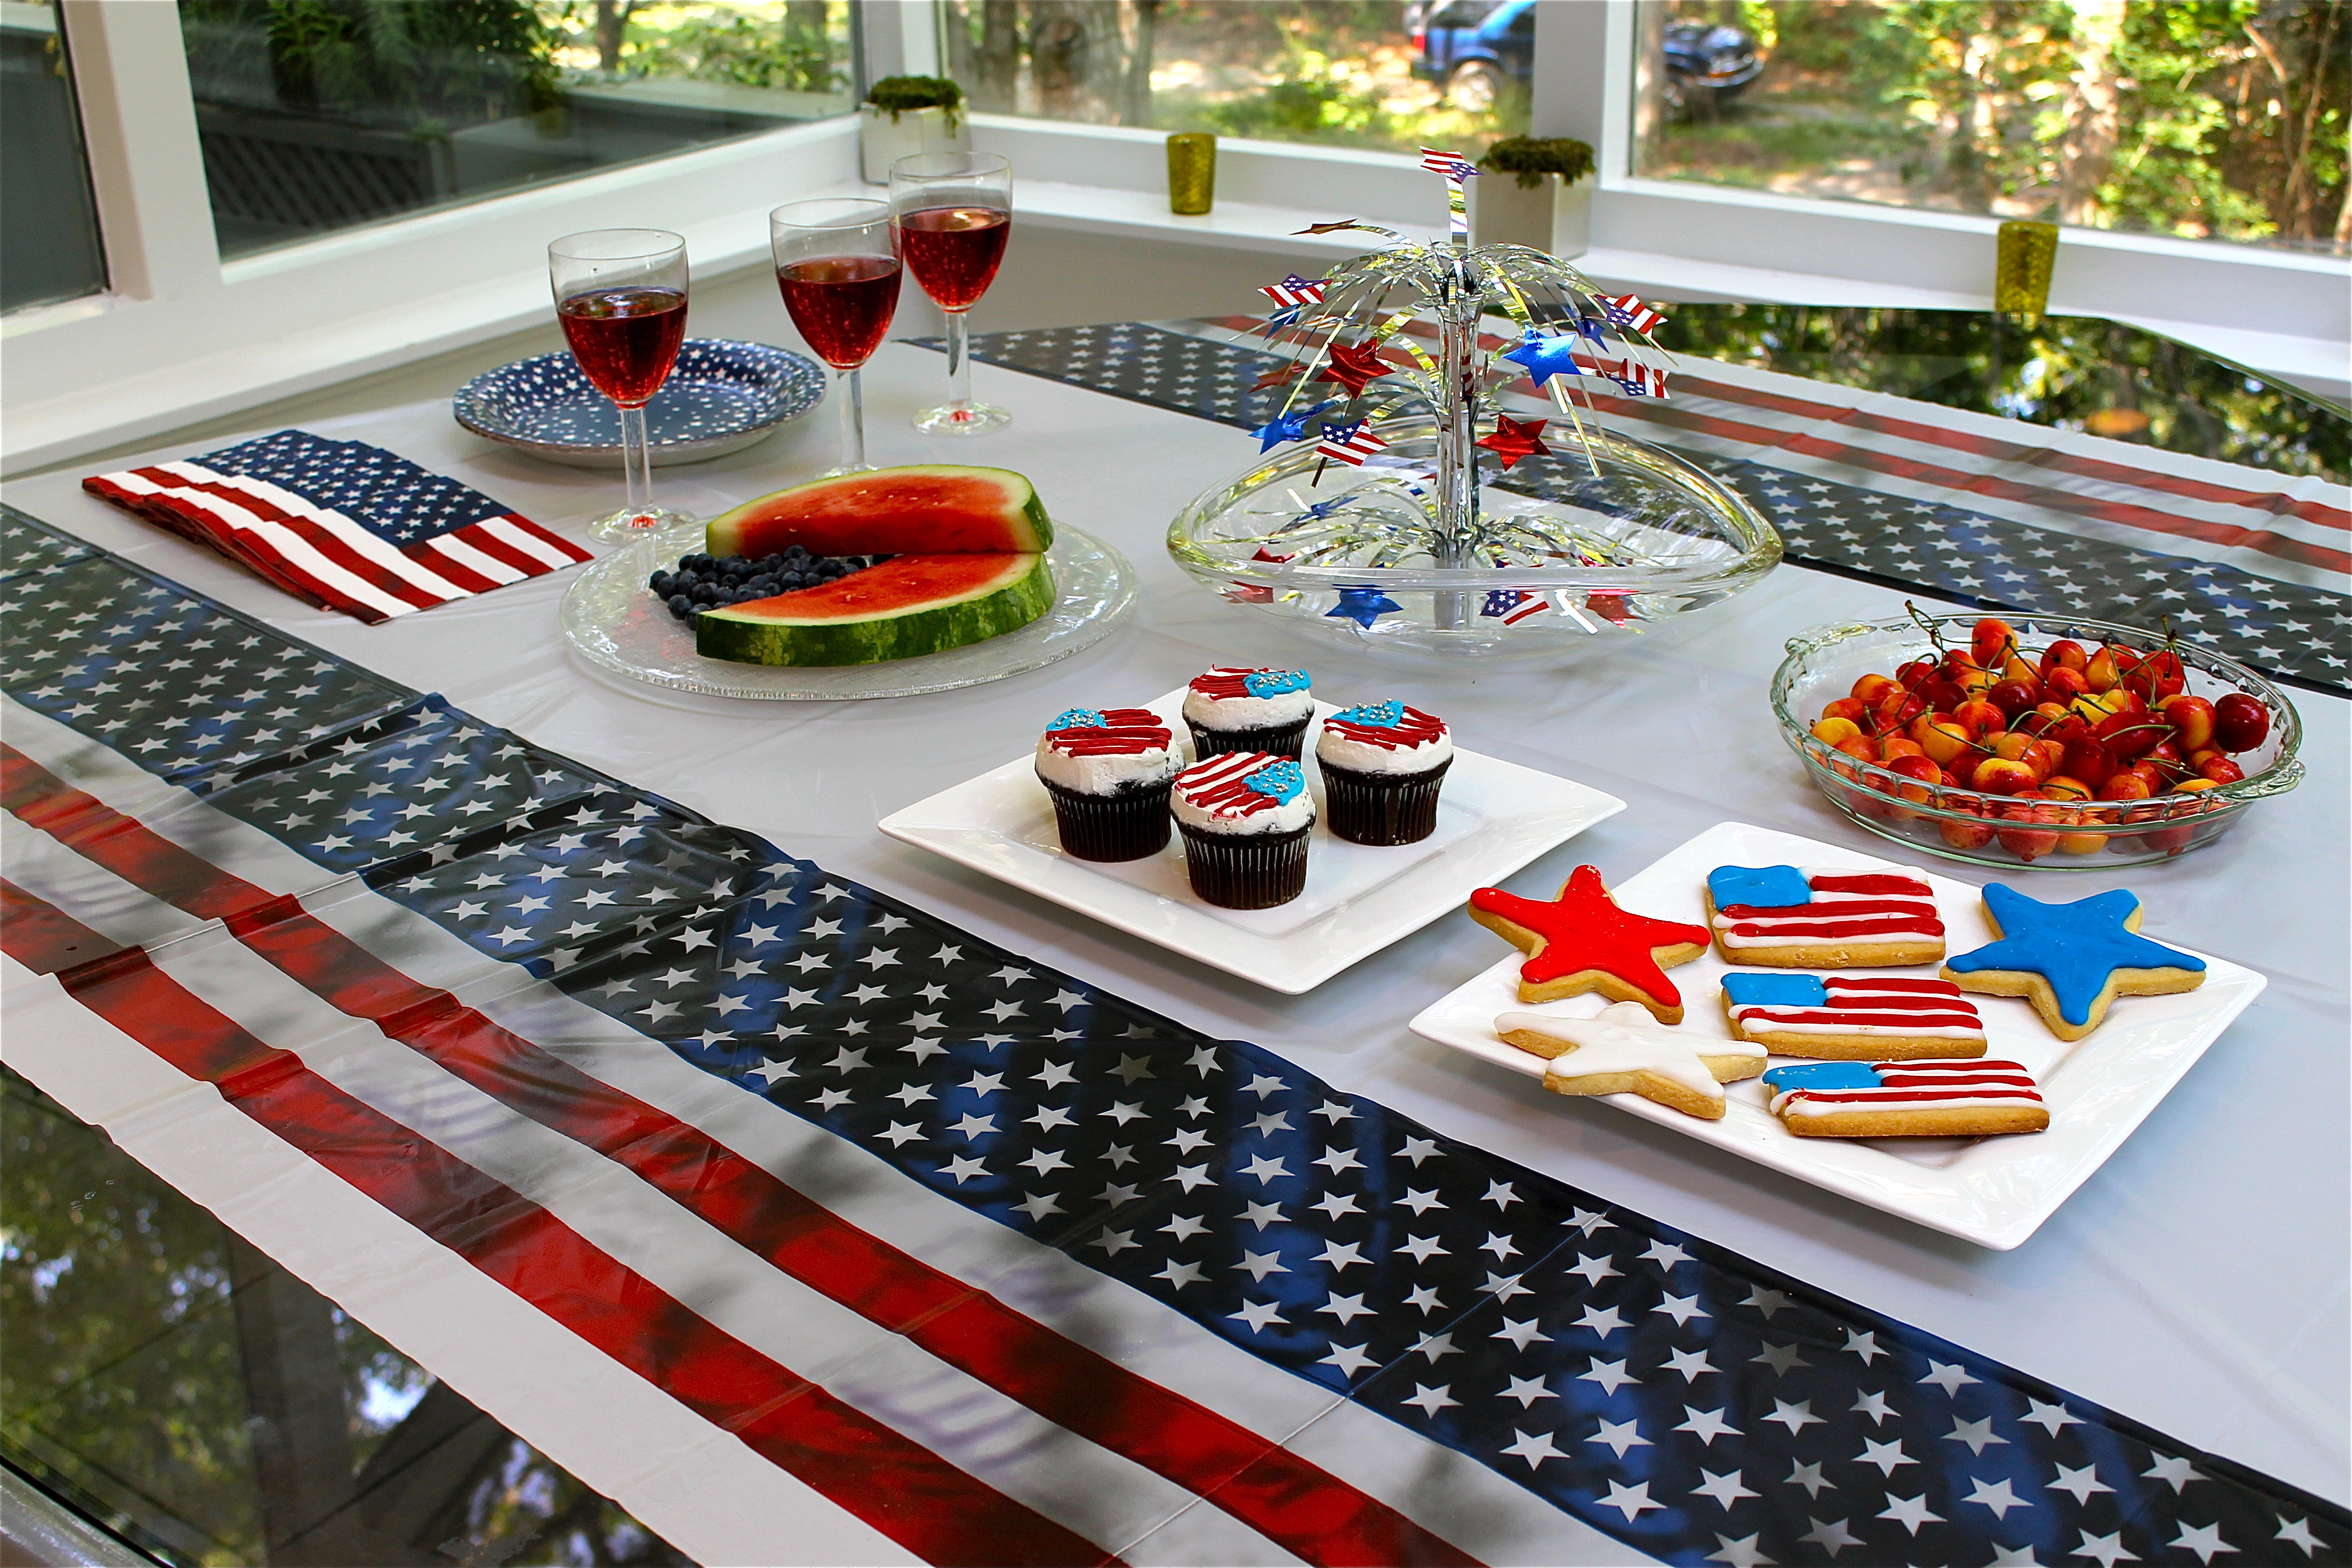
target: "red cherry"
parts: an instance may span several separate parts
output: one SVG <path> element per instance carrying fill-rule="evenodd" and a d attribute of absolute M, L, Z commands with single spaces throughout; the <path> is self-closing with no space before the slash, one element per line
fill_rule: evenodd
<path fill-rule="evenodd" d="M 2064 752 L 2063 773 L 2096 791 L 2117 772 L 2117 763 L 2106 745 L 2097 739 L 2084 738 L 2067 743 Z"/>
<path fill-rule="evenodd" d="M 1985 698 L 2012 720 L 2032 710 L 2040 699 L 2038 689 L 2021 681 L 2005 680 L 1996 684 L 1986 692 Z"/>
<path fill-rule="evenodd" d="M 2252 751 L 2262 744 L 2270 731 L 2271 717 L 2268 709 L 2259 699 L 2242 692 L 2231 692 L 2214 702 L 2214 743 L 2226 752 L 2238 752 Z"/>
<path fill-rule="evenodd" d="M 2240 782 L 2245 777 L 2242 768 L 2236 762 L 2225 757 L 2217 757 L 2207 760 L 2198 770 L 2199 775 L 2218 784 Z"/>
<path fill-rule="evenodd" d="M 1915 690 L 1935 675 L 1937 667 L 1934 660 L 1916 659 L 1899 666 L 1895 675 L 1896 681 L 1907 690 Z"/>

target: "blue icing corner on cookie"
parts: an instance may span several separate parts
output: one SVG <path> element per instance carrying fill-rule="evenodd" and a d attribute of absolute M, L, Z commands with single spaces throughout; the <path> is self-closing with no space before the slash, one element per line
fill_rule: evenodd
<path fill-rule="evenodd" d="M 1298 763 L 1285 760 L 1271 764 L 1248 776 L 1244 783 L 1245 787 L 1255 793 L 1268 796 L 1286 804 L 1297 797 L 1304 789 L 1303 773 Z"/>
<path fill-rule="evenodd" d="M 1266 698 L 1307 689 L 1310 685 L 1310 679 L 1305 671 L 1260 670 L 1244 676 L 1244 688 L 1251 697 Z"/>
<path fill-rule="evenodd" d="M 1706 883 L 1717 910 L 1736 905 L 1761 908 L 1783 908 L 1805 905 L 1811 901 L 1811 890 L 1802 873 L 1793 867 L 1782 865 L 1760 868 L 1720 867 L 1710 872 Z"/>
<path fill-rule="evenodd" d="M 2000 941 L 1945 961 L 1952 972 L 2019 971 L 2040 975 L 2048 983 L 2060 1016 L 2077 1027 L 2088 1023 L 2093 1006 L 2116 970 L 2171 968 L 2202 973 L 2205 962 L 2129 931 L 2126 924 L 2141 905 L 2137 896 L 2125 889 L 2115 889 L 2065 904 L 2043 903 L 2000 884 L 1988 884 L 1982 890 L 1986 910 L 2001 932 Z"/>
<path fill-rule="evenodd" d="M 1882 1088 L 1882 1080 L 1868 1063 L 1847 1061 L 1830 1061 L 1788 1065 L 1769 1069 L 1762 1075 L 1763 1081 L 1777 1092 L 1802 1089 L 1823 1091 Z"/>
<path fill-rule="evenodd" d="M 1733 1005 L 1817 1008 L 1827 1006 L 1828 994 L 1825 982 L 1819 976 L 1806 973 L 1726 973 L 1722 979 L 1723 990 Z"/>

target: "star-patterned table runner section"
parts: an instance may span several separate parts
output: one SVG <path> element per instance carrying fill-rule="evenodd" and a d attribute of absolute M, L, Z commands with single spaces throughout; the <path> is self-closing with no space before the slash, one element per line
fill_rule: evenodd
<path fill-rule="evenodd" d="M 719 1079 L 836 1136 L 972 1216 L 1055 1249 L 1272 1368 L 1481 1463 L 1548 1504 L 1664 1562 L 1698 1563 L 2352 1562 L 2352 1514 L 1563 1183 L 1447 1139 L 1246 1043 L 1217 1041 L 422 696 L 402 689 L 131 565 L 14 518 L 0 584 L 8 697 L 188 793 L 158 788 L 153 827 L 177 844 L 202 842 L 184 815 L 221 814 L 315 864 L 322 890 L 349 875 L 477 953 L 482 988 L 520 968 Z M 585 1114 L 553 1060 L 523 1041 L 510 1071 L 489 1087 L 512 1109 L 576 1138 Z M 37 829 L 70 782 L 12 761 L 7 808 Z M 233 923 L 251 904 L 218 879 L 196 895 L 182 863 L 169 896 Z M 744 1242 L 743 1268 L 771 1267 L 723 1193 L 695 1212 Z M 134 882 L 150 874 L 112 833 L 79 850 Z"/>
<path fill-rule="evenodd" d="M 579 563 L 592 553 L 463 484 L 377 447 L 289 429 L 194 458 L 89 477 L 84 489 L 213 550 L 313 605 L 375 624 Z"/>
<path fill-rule="evenodd" d="M 2182 635 L 2288 681 L 2327 691 L 2352 692 L 2352 598 L 2326 588 L 2255 574 L 2235 565 L 2154 552 L 2119 542 L 2042 529 L 2026 521 L 1970 509 L 1961 490 L 1948 503 L 1863 488 L 1667 440 L 1658 442 L 1739 490 L 1780 531 L 1790 562 L 1991 609 L 2105 620 L 2154 628 L 2168 619 Z M 1259 377 L 1288 362 L 1203 324 L 1198 334 L 1138 322 L 982 334 L 970 342 L 973 359 L 1246 429 L 1256 429 L 1279 407 L 1286 388 L 1257 389 Z M 1539 496 L 1553 487 L 1544 464 L 1519 462 L 1496 486 Z M 1249 454 L 1236 447 L 1236 470 Z"/>

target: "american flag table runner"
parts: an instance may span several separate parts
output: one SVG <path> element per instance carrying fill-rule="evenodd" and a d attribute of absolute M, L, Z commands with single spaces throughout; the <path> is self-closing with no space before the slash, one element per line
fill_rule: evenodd
<path fill-rule="evenodd" d="M 288 430 L 194 458 L 87 478 L 84 489 L 212 549 L 315 605 L 378 623 L 578 563 L 591 553 L 469 488 L 380 447 Z"/>
<path fill-rule="evenodd" d="M 2185 636 L 2294 683 L 2352 693 L 2352 494 L 2340 485 L 1939 407 L 1931 404 L 1686 356 L 1678 361 L 1671 399 L 1619 395 L 1582 378 L 1602 421 L 1671 449 L 1737 489 L 1780 530 L 1790 562 L 1997 610 L 2082 616 L 2153 627 L 2165 617 Z M 974 359 L 1248 429 L 1258 428 L 1285 395 L 1258 384 L 1283 359 L 1234 338 L 1264 323 L 1241 317 L 987 333 L 971 341 Z M 1547 487 L 1534 464 L 1489 481 L 1534 494 Z M 1533 395 L 1506 392 L 1500 405 L 1514 414 L 1552 412 Z M 1587 367 L 1613 372 L 1617 362 L 1587 354 Z"/>
<path fill-rule="evenodd" d="M 1423 1127 L 1244 1042 L 1217 1041 L 293 640 L 163 579 L 14 518 L 1 587 L 10 1062 L 516 1429 L 688 1550 L 735 1562 L 1466 1563 L 2349 1563 L 2352 1516 L 1993 1362 Z"/>

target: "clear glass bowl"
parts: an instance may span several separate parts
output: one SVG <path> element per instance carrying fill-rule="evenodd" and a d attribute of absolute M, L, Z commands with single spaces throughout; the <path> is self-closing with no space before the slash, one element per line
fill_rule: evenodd
<path fill-rule="evenodd" d="M 2212 700 L 2237 690 L 2259 698 L 2273 712 L 2271 731 L 2260 748 L 2233 757 L 2248 776 L 2208 791 L 2129 802 L 2029 803 L 1970 790 L 1933 787 L 1834 751 L 1809 732 L 1827 702 L 1846 696 L 1861 675 L 1892 674 L 1904 663 L 1936 653 L 1925 624 L 1936 626 L 1948 647 L 1967 647 L 1979 615 L 1822 626 L 1793 637 L 1771 684 L 1771 702 L 1783 736 L 1830 803 L 1864 829 L 1945 858 L 1997 868 L 2098 869 L 2165 861 L 2218 840 L 2254 802 L 2295 788 L 2305 770 L 2296 756 L 2302 736 L 2299 715 L 2283 692 L 2257 673 L 2224 656 L 2186 642 L 2172 645 L 2183 661 L 2189 692 Z M 2007 615 L 2029 659 L 2060 638 L 2072 638 L 2093 649 L 2105 640 L 2147 650 L 2162 646 L 2165 638 L 2140 627 L 2065 616 Z M 2056 822 L 2019 820 L 2002 813 L 2044 804 L 2058 807 Z"/>
<path fill-rule="evenodd" d="M 1439 565 L 1429 520 L 1437 438 L 1427 418 L 1381 426 L 1390 446 L 1363 468 L 1325 462 L 1304 443 L 1277 451 L 1200 496 L 1171 525 L 1167 548 L 1181 566 L 1232 604 L 1282 619 L 1294 629 L 1361 652 L 1480 666 L 1559 664 L 1634 643 L 1641 631 L 1724 600 L 1759 580 L 1781 559 L 1781 543 L 1769 524 L 1739 494 L 1669 452 L 1587 424 L 1592 464 L 1566 438 L 1551 457 L 1525 457 L 1505 474 L 1484 453 L 1480 515 L 1491 531 L 1477 558 L 1510 563 L 1468 567 Z M 1547 437 L 1568 436 L 1567 421 L 1554 418 Z"/>

